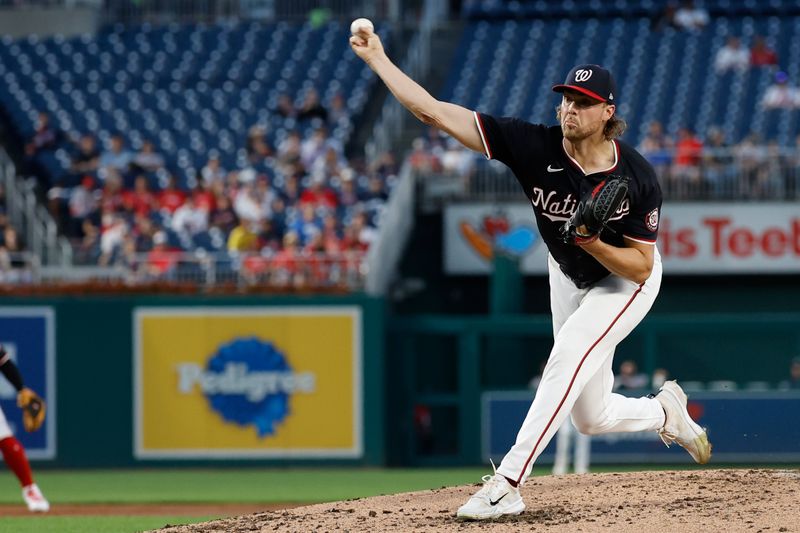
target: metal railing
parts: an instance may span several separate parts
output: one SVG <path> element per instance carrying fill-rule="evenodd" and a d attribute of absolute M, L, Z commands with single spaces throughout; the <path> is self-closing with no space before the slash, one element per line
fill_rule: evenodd
<path fill-rule="evenodd" d="M 57 225 L 45 208 L 38 203 L 35 191 L 35 182 L 32 178 L 26 179 L 17 176 L 15 166 L 6 153 L 0 148 L 0 181 L 5 186 L 8 218 L 11 224 L 23 235 L 26 246 L 38 259 L 42 264 L 50 265 L 54 264 L 65 265 L 72 263 L 72 247 L 66 239 L 58 235 Z"/>
<path fill-rule="evenodd" d="M 676 201 L 785 201 L 800 200 L 800 151 L 790 148 L 755 146 L 746 148 L 704 149 L 697 159 L 690 164 L 676 163 L 674 152 L 666 151 L 655 154 L 644 154 L 653 165 L 660 183 L 665 200 Z M 452 184 L 447 189 L 449 196 L 463 200 L 486 201 L 518 200 L 523 197 L 523 191 L 511 171 L 503 163 L 476 158 L 474 168 L 466 175 L 440 175 L 427 176 L 421 185 L 428 190 L 425 181 L 430 180 L 440 185 L 446 182 Z"/>
<path fill-rule="evenodd" d="M 299 253 L 292 257 L 280 253 L 265 255 L 254 253 L 209 253 L 160 251 L 119 256 L 108 266 L 40 266 L 32 253 L 25 256 L 26 263 L 4 270 L 2 255 L 0 253 L 0 284 L 11 285 L 35 284 L 44 287 L 50 286 L 89 285 L 100 288 L 107 285 L 131 287 L 169 286 L 200 290 L 267 290 L 350 291 L 363 289 L 367 270 L 364 252 L 351 251 L 334 254 L 313 254 Z M 24 256 L 16 258 L 19 263 Z"/>

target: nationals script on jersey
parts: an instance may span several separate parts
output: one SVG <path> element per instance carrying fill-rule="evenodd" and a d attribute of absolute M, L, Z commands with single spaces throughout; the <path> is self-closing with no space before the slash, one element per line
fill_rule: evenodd
<path fill-rule="evenodd" d="M 610 272 L 590 255 L 577 246 L 565 243 L 561 239 L 560 229 L 574 212 L 580 200 L 609 174 L 622 175 L 630 178 L 629 193 L 600 236 L 602 241 L 618 247 L 624 247 L 624 237 L 643 243 L 655 244 L 662 201 L 661 190 L 652 166 L 633 148 L 623 142 L 614 140 L 615 164 L 602 172 L 585 175 L 579 164 L 567 154 L 563 144 L 563 135 L 560 127 L 533 124 L 514 118 L 499 118 L 475 112 L 475 118 L 484 146 L 487 158 L 501 161 L 511 169 L 521 185 L 533 208 L 539 231 L 551 254 L 565 274 L 579 287 L 586 287 L 607 276 Z"/>

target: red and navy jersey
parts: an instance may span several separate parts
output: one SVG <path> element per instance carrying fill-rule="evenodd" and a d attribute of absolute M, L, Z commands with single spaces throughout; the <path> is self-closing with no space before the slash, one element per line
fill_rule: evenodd
<path fill-rule="evenodd" d="M 653 168 L 635 149 L 623 142 L 614 139 L 615 164 L 604 171 L 586 175 L 578 163 L 565 150 L 560 126 L 548 126 L 532 124 L 515 118 L 497 118 L 486 114 L 474 113 L 487 158 L 501 161 L 511 169 L 521 185 L 533 208 L 539 231 L 551 254 L 562 270 L 579 287 L 589 286 L 611 273 L 592 256 L 577 246 L 563 242 L 560 229 L 575 211 L 580 200 L 610 174 L 627 176 L 630 180 L 628 194 L 600 237 L 602 241 L 617 247 L 625 247 L 625 237 L 641 243 L 655 244 L 662 201 L 661 190 Z"/>

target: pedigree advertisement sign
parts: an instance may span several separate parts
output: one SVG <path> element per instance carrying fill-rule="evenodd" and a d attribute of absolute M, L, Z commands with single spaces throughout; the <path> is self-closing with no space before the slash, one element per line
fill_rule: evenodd
<path fill-rule="evenodd" d="M 800 205 L 792 203 L 683 203 L 664 205 L 658 218 L 659 231 L 658 244 L 666 274 L 775 273 L 800 272 Z M 527 274 L 543 274 L 547 272 L 546 247 L 540 239 L 529 204 L 460 204 L 447 207 L 444 220 L 445 269 L 448 274 L 485 274 L 490 272 L 494 250 L 519 256 L 522 271 Z"/>
<path fill-rule="evenodd" d="M 355 307 L 267 307 L 263 308 L 191 307 L 183 308 L 137 308 L 134 314 L 135 408 L 135 456 L 142 459 L 251 458 L 359 458 L 362 454 L 362 387 L 361 310 Z"/>

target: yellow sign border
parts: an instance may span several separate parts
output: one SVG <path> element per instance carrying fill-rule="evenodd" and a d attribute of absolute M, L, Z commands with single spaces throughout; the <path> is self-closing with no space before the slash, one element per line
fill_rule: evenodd
<path fill-rule="evenodd" d="M 364 453 L 363 438 L 363 358 L 362 309 L 357 306 L 263 306 L 233 307 L 222 306 L 184 307 L 148 307 L 142 306 L 133 308 L 133 343 L 134 399 L 133 403 L 134 435 L 134 457 L 138 459 L 222 459 L 226 458 L 255 459 L 285 458 L 289 459 L 362 458 Z M 347 316 L 353 319 L 353 382 L 355 389 L 353 393 L 353 446 L 347 448 L 301 449 L 277 449 L 273 448 L 260 450 L 249 449 L 179 449 L 159 450 L 147 449 L 144 444 L 143 404 L 144 400 L 142 368 L 143 361 L 142 346 L 142 322 L 144 318 L 163 317 L 195 317 L 199 316 L 228 318 L 232 316 L 263 317 L 286 316 Z"/>

